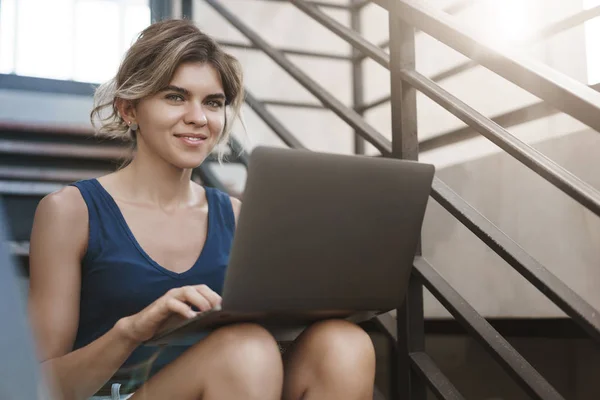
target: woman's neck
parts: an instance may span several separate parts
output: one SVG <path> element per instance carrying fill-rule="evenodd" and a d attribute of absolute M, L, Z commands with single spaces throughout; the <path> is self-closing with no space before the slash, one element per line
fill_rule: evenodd
<path fill-rule="evenodd" d="M 157 206 L 166 211 L 172 211 L 198 203 L 200 199 L 197 192 L 193 190 L 191 179 L 192 170 L 177 168 L 170 164 L 142 152 L 138 152 L 130 164 L 120 171 L 121 180 L 124 184 L 124 194 L 133 201 Z"/>

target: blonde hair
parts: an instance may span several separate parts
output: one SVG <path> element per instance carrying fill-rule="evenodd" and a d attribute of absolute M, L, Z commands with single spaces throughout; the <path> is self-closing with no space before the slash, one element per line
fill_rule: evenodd
<path fill-rule="evenodd" d="M 169 84 L 176 70 L 182 63 L 191 62 L 209 63 L 216 69 L 220 76 L 226 98 L 225 104 L 231 112 L 228 120 L 226 108 L 225 125 L 216 145 L 219 162 L 223 159 L 223 144 L 228 141 L 232 123 L 239 115 L 244 96 L 242 68 L 237 59 L 223 51 L 213 39 L 199 30 L 192 21 L 181 19 L 172 19 L 154 23 L 141 32 L 137 39 L 127 52 L 115 77 L 97 88 L 94 97 L 94 106 L 90 115 L 91 122 L 97 133 L 105 136 L 131 141 L 134 148 L 136 143 L 136 132 L 132 131 L 120 115 L 117 106 L 117 99 L 129 100 L 135 106 L 140 99 L 153 95 Z"/>

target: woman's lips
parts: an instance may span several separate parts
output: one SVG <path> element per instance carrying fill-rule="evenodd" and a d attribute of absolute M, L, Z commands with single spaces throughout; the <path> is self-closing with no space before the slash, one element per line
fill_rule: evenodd
<path fill-rule="evenodd" d="M 175 135 L 175 137 L 188 146 L 196 147 L 201 145 L 205 142 L 207 138 L 205 136 L 197 135 L 186 135 L 182 134 L 180 135 Z"/>

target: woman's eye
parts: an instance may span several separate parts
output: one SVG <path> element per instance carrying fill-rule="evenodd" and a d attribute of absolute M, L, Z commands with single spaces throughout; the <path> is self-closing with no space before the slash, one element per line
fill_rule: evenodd
<path fill-rule="evenodd" d="M 206 103 L 211 107 L 217 108 L 221 108 L 223 105 L 223 103 L 219 101 L 213 100 L 209 101 Z"/>
<path fill-rule="evenodd" d="M 183 101 L 184 101 L 184 99 L 182 95 L 176 94 L 170 94 L 166 96 L 166 99 L 171 100 L 176 102 Z"/>

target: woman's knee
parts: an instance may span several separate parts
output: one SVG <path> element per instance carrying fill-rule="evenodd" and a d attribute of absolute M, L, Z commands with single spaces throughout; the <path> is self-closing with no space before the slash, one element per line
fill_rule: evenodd
<path fill-rule="evenodd" d="M 317 323 L 312 326 L 305 332 L 306 336 L 303 338 L 305 350 L 312 354 L 319 356 L 319 366 L 327 370 L 331 371 L 331 369 L 340 370 L 345 366 L 353 368 L 363 368 L 370 370 L 374 368 L 375 362 L 375 353 L 372 341 L 367 333 L 360 327 L 347 321 L 339 320 L 329 320 Z M 324 373 L 328 371 L 320 371 Z"/>
<path fill-rule="evenodd" d="M 297 340 L 290 353 L 286 353 L 286 380 L 284 384 L 284 399 L 296 399 L 308 393 L 308 398 L 316 397 L 339 398 L 371 398 L 375 376 L 375 354 L 372 342 L 368 334 L 358 326 L 342 320 L 330 320 L 317 323 L 308 328 Z"/>
<path fill-rule="evenodd" d="M 151 379 L 140 391 L 141 398 L 175 398 L 176 396 L 166 397 L 166 393 L 174 390 L 180 398 L 233 399 L 241 398 L 254 399 L 280 399 L 283 380 L 283 367 L 277 343 L 267 331 L 259 326 L 248 324 L 240 324 L 217 329 L 206 338 L 195 345 Z"/>
<path fill-rule="evenodd" d="M 282 361 L 277 343 L 273 337 L 267 330 L 256 324 L 237 324 L 221 328 L 212 333 L 206 340 L 211 341 L 211 346 L 214 350 L 214 365 L 225 370 L 228 375 L 242 375 L 247 377 L 260 379 L 260 375 L 266 375 L 275 379 L 282 374 Z"/>

